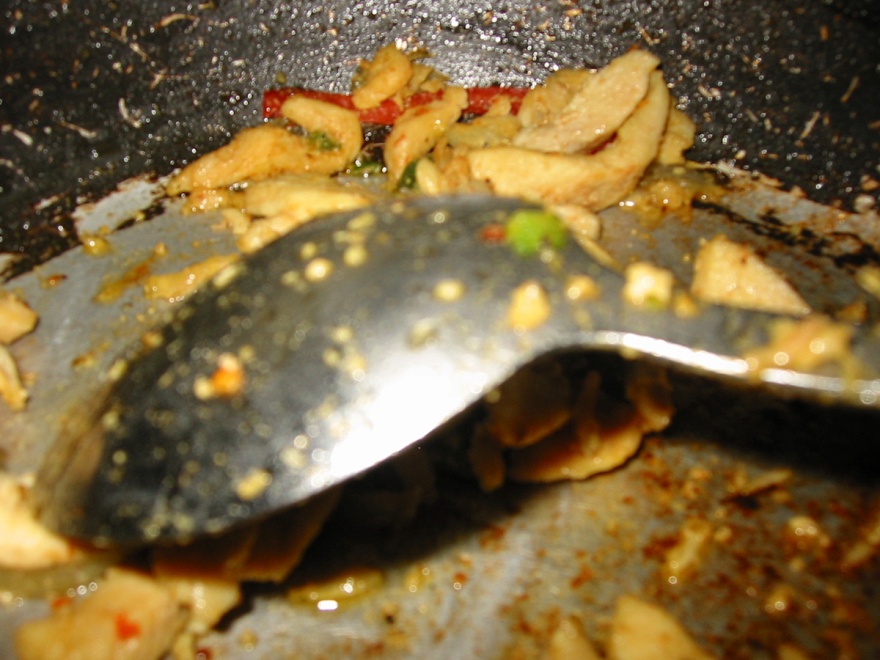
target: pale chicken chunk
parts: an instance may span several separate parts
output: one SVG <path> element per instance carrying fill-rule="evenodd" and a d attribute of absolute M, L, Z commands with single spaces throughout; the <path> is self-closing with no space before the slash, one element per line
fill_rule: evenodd
<path fill-rule="evenodd" d="M 286 175 L 255 183 L 249 186 L 243 195 L 243 210 L 255 219 L 238 238 L 237 245 L 242 252 L 251 253 L 288 232 L 322 214 L 345 211 L 365 206 L 373 200 L 373 196 L 364 189 L 353 185 L 344 185 L 326 176 L 308 175 Z"/>
<path fill-rule="evenodd" d="M 552 634 L 549 642 L 542 656 L 542 660 L 602 660 L 600 655 L 588 638 L 581 623 L 573 616 L 562 619 Z"/>
<path fill-rule="evenodd" d="M 280 109 L 283 116 L 303 128 L 308 134 L 301 135 L 275 124 L 266 124 L 241 130 L 230 143 L 203 156 L 183 169 L 167 184 L 166 191 L 172 196 L 203 188 L 223 188 L 242 182 L 260 180 L 283 174 L 309 173 L 332 174 L 343 170 L 358 153 L 362 145 L 363 135 L 357 113 L 329 103 L 303 97 L 294 96 L 286 100 Z"/>
<path fill-rule="evenodd" d="M 660 606 L 642 600 L 634 596 L 624 595 L 618 599 L 612 620 L 607 652 L 608 660 L 709 660 L 713 657 L 699 646 L 679 622 Z"/>
<path fill-rule="evenodd" d="M 543 124 L 524 128 L 514 139 L 515 146 L 551 153 L 575 153 L 596 147 L 610 138 L 630 116 L 647 94 L 651 72 L 659 66 L 659 59 L 647 51 L 633 50 L 615 59 L 597 73 L 583 77 L 579 88 L 559 111 L 549 116 Z"/>
<path fill-rule="evenodd" d="M 0 344 L 0 396 L 13 411 L 22 411 L 26 406 L 29 394 L 22 381 L 18 366 L 12 355 L 4 345 Z"/>
<path fill-rule="evenodd" d="M 55 608 L 48 617 L 27 622 L 18 629 L 16 636 L 16 649 L 19 660 L 156 660 L 163 656 L 185 624 L 187 617 L 186 610 L 180 605 L 171 589 L 145 574 L 133 570 L 117 568 L 109 570 L 95 592 L 70 604 Z"/>
<path fill-rule="evenodd" d="M 0 344 L 10 344 L 32 331 L 37 324 L 38 316 L 26 303 L 17 296 L 8 291 L 0 291 Z"/>
<path fill-rule="evenodd" d="M 657 156 L 660 142 L 666 128 L 670 108 L 669 93 L 661 73 L 656 71 L 650 75 L 648 93 L 617 132 L 615 140 L 602 150 L 592 155 L 543 152 L 514 146 L 505 146 L 471 150 L 466 156 L 473 178 L 486 182 L 495 194 L 517 197 L 552 204 L 564 203 L 581 205 L 592 211 L 598 211 L 618 202 L 636 187 L 646 169 Z"/>
<path fill-rule="evenodd" d="M 28 489 L 17 477 L 0 472 L 0 568 L 13 568 L 23 570 L 42 568 L 54 565 L 69 563 L 84 556 L 83 550 L 69 540 L 52 532 L 39 523 L 34 517 L 28 502 Z"/>
<path fill-rule="evenodd" d="M 384 155 L 390 181 L 396 185 L 408 164 L 428 154 L 450 127 L 458 121 L 467 105 L 467 92 L 462 87 L 447 87 L 442 98 L 425 105 L 411 108 L 405 111 L 395 123 L 385 142 Z"/>
<path fill-rule="evenodd" d="M 228 255 L 218 255 L 188 266 L 178 272 L 150 276 L 146 280 L 144 286 L 144 292 L 147 298 L 168 300 L 170 302 L 177 302 L 181 301 L 197 290 L 201 285 L 222 270 L 240 259 L 239 255 L 232 254 Z"/>
<path fill-rule="evenodd" d="M 403 89 L 410 80 L 413 74 L 413 65 L 410 59 L 392 43 L 384 46 L 377 51 L 372 61 L 361 61 L 359 74 L 356 79 L 357 83 L 352 96 L 353 103 L 356 108 L 361 109 L 376 107 L 385 100 L 392 97 Z"/>
<path fill-rule="evenodd" d="M 694 275 L 691 286 L 692 295 L 703 301 L 731 306 L 786 314 L 801 315 L 809 313 L 810 307 L 785 279 L 762 260 L 751 246 L 731 241 L 722 234 L 705 243 L 699 250 L 694 265 Z"/>

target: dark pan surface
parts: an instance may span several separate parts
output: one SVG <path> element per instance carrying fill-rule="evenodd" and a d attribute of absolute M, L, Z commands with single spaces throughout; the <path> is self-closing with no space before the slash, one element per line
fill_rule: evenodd
<path fill-rule="evenodd" d="M 460 83 L 533 84 L 561 65 L 602 65 L 634 44 L 657 52 L 682 106 L 702 128 L 692 158 L 709 161 L 725 160 L 802 188 L 815 200 L 850 205 L 878 175 L 880 106 L 875 101 L 880 82 L 880 39 L 872 0 L 832 4 L 784 0 L 769 3 L 713 2 L 698 0 L 646 1 L 423 3 L 398 1 L 301 3 L 279 2 L 85 2 L 12 2 L 1 12 L 0 58 L 0 252 L 23 255 L 16 268 L 19 272 L 77 243 L 77 231 L 70 213 L 78 202 L 105 194 L 124 178 L 146 172 L 163 173 L 226 140 L 233 131 L 259 119 L 261 91 L 284 78 L 288 83 L 344 90 L 357 60 L 392 38 L 426 46 L 435 56 L 435 65 Z"/>

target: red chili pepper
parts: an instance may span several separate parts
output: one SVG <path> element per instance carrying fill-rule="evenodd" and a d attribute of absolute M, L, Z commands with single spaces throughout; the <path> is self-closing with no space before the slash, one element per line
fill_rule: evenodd
<path fill-rule="evenodd" d="M 496 100 L 501 97 L 508 97 L 511 101 L 511 111 L 515 116 L 518 112 L 523 98 L 529 90 L 528 88 L 509 87 L 497 86 L 488 86 L 486 87 L 476 87 L 468 89 L 468 105 L 466 112 L 479 115 L 484 114 L 488 111 Z"/>
<path fill-rule="evenodd" d="M 58 609 L 65 606 L 69 605 L 73 602 L 73 598 L 69 596 L 63 595 L 65 596 L 59 596 L 55 598 L 51 601 L 50 607 L 53 609 Z"/>
<path fill-rule="evenodd" d="M 351 95 L 298 88 L 278 88 L 264 91 L 263 100 L 263 117 L 269 119 L 281 117 L 281 107 L 285 100 L 293 96 L 302 96 L 330 103 L 346 109 L 355 110 Z M 391 125 L 407 109 L 421 106 L 442 98 L 442 91 L 436 92 L 419 92 L 407 98 L 403 107 L 399 105 L 389 98 L 376 107 L 357 111 L 361 123 Z M 468 88 L 468 106 L 464 112 L 479 115 L 485 114 L 495 100 L 501 97 L 507 97 L 511 99 L 513 115 L 518 112 L 522 99 L 529 90 L 525 88 L 492 86 Z"/>
<path fill-rule="evenodd" d="M 500 224 L 490 224 L 483 227 L 480 233 L 480 239 L 488 243 L 503 243 L 506 239 L 506 230 L 504 226 Z"/>
<path fill-rule="evenodd" d="M 115 621 L 115 631 L 118 640 L 125 641 L 134 638 L 140 635 L 141 631 L 140 625 L 136 621 L 132 621 L 123 611 L 116 614 Z"/>

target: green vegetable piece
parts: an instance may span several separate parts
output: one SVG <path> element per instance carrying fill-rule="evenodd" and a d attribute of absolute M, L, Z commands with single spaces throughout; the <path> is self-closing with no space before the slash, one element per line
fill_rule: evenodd
<path fill-rule="evenodd" d="M 414 160 L 408 164 L 401 175 L 397 185 L 397 190 L 413 190 L 417 187 L 416 176 L 416 169 L 418 160 Z"/>
<path fill-rule="evenodd" d="M 352 163 L 347 170 L 349 174 L 367 177 L 373 175 L 377 175 L 382 173 L 384 168 L 383 163 L 377 160 L 373 160 L 360 154 Z"/>
<path fill-rule="evenodd" d="M 310 144 L 321 151 L 334 151 L 339 149 L 341 145 L 330 135 L 322 131 L 314 131 L 308 133 L 307 138 Z"/>
<path fill-rule="evenodd" d="M 567 229 L 563 222 L 555 215 L 545 210 L 535 209 L 523 209 L 513 213 L 509 218 L 506 224 L 506 242 L 521 256 L 534 256 L 544 245 L 559 249 L 565 245 L 567 238 Z"/>

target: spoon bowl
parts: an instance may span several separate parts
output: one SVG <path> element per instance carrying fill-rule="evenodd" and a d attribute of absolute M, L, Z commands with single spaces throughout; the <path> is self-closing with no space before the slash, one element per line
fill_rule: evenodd
<path fill-rule="evenodd" d="M 635 306 L 622 300 L 623 276 L 592 259 L 575 241 L 525 257 L 494 237 L 514 213 L 530 206 L 519 201 L 486 196 L 458 196 L 399 201 L 321 219 L 283 237 L 218 276 L 179 308 L 170 324 L 149 335 L 93 410 L 83 411 L 49 453 L 37 478 L 37 503 L 41 519 L 59 532 L 104 546 L 180 541 L 258 519 L 303 501 L 370 468 L 433 433 L 536 358 L 571 350 L 617 351 L 627 357 L 649 359 L 714 377 L 735 379 L 784 394 L 877 407 L 880 379 L 811 374 L 782 368 L 755 370 L 741 356 L 747 349 L 767 343 L 775 315 L 707 305 L 692 317 L 677 316 L 672 309 Z M 524 322 L 511 312 L 514 294 L 526 284 L 547 304 L 547 316 Z M 852 351 L 863 364 L 880 364 L 880 342 L 856 328 Z M 587 277 L 602 295 L 579 296 L 572 284 Z"/>

